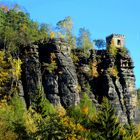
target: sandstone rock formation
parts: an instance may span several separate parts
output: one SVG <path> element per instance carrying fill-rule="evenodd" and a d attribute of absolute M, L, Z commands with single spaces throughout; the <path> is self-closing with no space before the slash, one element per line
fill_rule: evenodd
<path fill-rule="evenodd" d="M 81 51 L 75 49 L 73 53 L 78 57 L 79 61 L 74 64 L 74 63 L 71 57 L 71 51 L 68 43 L 62 39 L 48 39 L 48 40 L 26 47 L 24 51 L 24 57 L 22 57 L 23 62 L 22 71 L 22 80 L 25 100 L 28 107 L 34 101 L 35 91 L 38 86 L 43 86 L 45 95 L 49 100 L 49 101 L 55 105 L 61 105 L 66 108 L 79 103 L 80 99 L 80 95 L 86 92 L 96 105 L 102 102 L 103 97 L 107 97 L 116 109 L 116 114 L 119 118 L 121 122 L 125 123 L 133 121 L 135 117 L 136 100 L 135 83 L 135 77 L 133 71 L 134 66 L 131 58 L 128 52 L 124 56 L 119 48 L 116 57 L 111 56 L 107 50 L 91 50 L 86 57 Z M 117 75 L 111 74 L 109 70 L 114 68 L 115 66 L 117 70 Z M 95 68 L 97 75 L 95 76 L 93 72 L 91 75 L 92 67 Z"/>

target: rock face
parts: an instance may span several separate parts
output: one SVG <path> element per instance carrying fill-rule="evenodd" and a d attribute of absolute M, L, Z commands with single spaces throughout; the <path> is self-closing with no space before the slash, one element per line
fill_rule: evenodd
<path fill-rule="evenodd" d="M 134 66 L 131 58 L 128 53 L 123 54 L 120 49 L 115 57 L 114 57 L 109 54 L 107 50 L 100 50 L 96 51 L 91 50 L 89 55 L 85 56 L 84 53 L 78 50 L 74 50 L 73 54 L 78 57 L 78 61 L 76 62 L 72 60 L 71 55 L 71 51 L 69 46 L 65 40 L 61 39 L 49 39 L 39 43 L 25 48 L 24 53 L 22 71 L 22 80 L 24 92 L 25 100 L 28 107 L 34 100 L 35 93 L 38 86 L 43 86 L 45 95 L 49 100 L 49 101 L 55 105 L 61 105 L 66 108 L 79 103 L 81 94 L 86 92 L 96 105 L 102 102 L 103 97 L 107 97 L 116 109 L 116 114 L 119 118 L 121 122 L 125 123 L 133 121 L 135 116 L 136 100 L 135 83 L 135 79 L 133 71 Z"/>
<path fill-rule="evenodd" d="M 74 105 L 76 105 L 79 101 L 80 100 L 79 95 L 77 90 L 78 82 L 77 76 L 74 64 L 70 56 L 70 50 L 71 52 L 69 45 L 63 40 L 58 39 L 56 40 L 49 40 L 41 46 L 40 47 L 40 60 L 41 64 L 55 65 L 56 64 L 57 65 L 55 69 L 50 72 L 49 70 L 43 70 L 43 68 L 42 66 L 43 78 L 42 76 L 43 82 L 43 86 L 47 97 L 52 103 L 56 105 L 60 104 L 67 108 L 68 107 Z"/>
<path fill-rule="evenodd" d="M 96 51 L 96 59 L 98 63 L 96 67 L 98 68 L 99 75 L 97 78 L 93 78 L 93 83 L 95 84 L 94 88 L 95 92 L 93 92 L 98 98 L 100 103 L 102 99 L 105 95 L 108 98 L 115 108 L 116 110 L 116 114 L 119 118 L 121 122 L 125 123 L 127 122 L 131 123 L 131 121 L 133 121 L 135 117 L 135 113 L 137 101 L 137 98 L 135 86 L 135 77 L 133 71 L 134 66 L 131 58 L 128 52 L 123 53 L 121 49 L 118 49 L 118 52 L 115 57 L 111 56 L 107 50 L 104 50 Z M 97 59 L 100 58 L 100 60 Z"/>
<path fill-rule="evenodd" d="M 127 116 L 129 122 L 130 122 L 134 119 L 135 115 L 135 112 L 137 100 L 137 96 L 135 88 L 135 77 L 133 72 L 133 68 L 134 68 L 133 62 L 129 54 L 128 53 L 122 57 L 119 53 L 118 57 L 119 63 L 118 61 L 119 71 L 120 83 L 122 86 L 124 103 Z"/>
<path fill-rule="evenodd" d="M 23 56 L 22 74 L 22 82 L 24 91 L 24 95 L 27 107 L 29 107 L 34 100 L 34 98 L 37 88 L 41 86 L 42 85 L 41 70 L 41 66 L 39 60 L 38 50 L 38 46 L 36 45 L 30 45 L 32 46 L 27 46 L 25 49 Z"/>

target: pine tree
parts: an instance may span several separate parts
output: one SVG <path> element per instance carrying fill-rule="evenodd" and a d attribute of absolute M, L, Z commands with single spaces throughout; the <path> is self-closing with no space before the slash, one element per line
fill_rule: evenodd
<path fill-rule="evenodd" d="M 93 132 L 93 137 L 97 140 L 121 140 L 122 138 L 121 134 L 120 133 L 121 127 L 118 121 L 116 115 L 115 117 L 115 112 L 113 108 L 109 103 L 107 99 L 106 98 L 104 99 L 99 112 L 97 115 L 97 119 L 93 124 L 92 128 L 94 133 Z"/>
<path fill-rule="evenodd" d="M 34 101 L 31 106 L 32 106 L 32 107 L 36 112 L 41 114 L 43 118 L 47 116 L 48 114 L 52 114 L 56 111 L 55 110 L 52 104 L 44 97 L 44 93 L 42 87 L 38 87 L 38 90 L 37 88 L 36 93 Z"/>

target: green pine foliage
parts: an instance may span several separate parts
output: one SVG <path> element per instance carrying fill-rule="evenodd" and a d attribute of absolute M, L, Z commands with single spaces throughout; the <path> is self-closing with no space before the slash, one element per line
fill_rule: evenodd
<path fill-rule="evenodd" d="M 36 94 L 34 100 L 34 101 L 31 106 L 31 108 L 35 110 L 37 113 L 41 114 L 43 118 L 50 114 L 54 114 L 55 112 L 55 110 L 52 104 L 46 99 L 44 95 L 43 88 L 42 87 L 38 87 L 37 91 L 36 89 Z"/>
<path fill-rule="evenodd" d="M 96 138 L 96 140 L 120 140 L 122 139 L 121 132 L 120 134 L 121 127 L 117 118 L 115 115 L 114 109 L 112 107 L 109 103 L 107 99 L 105 98 L 101 106 L 100 110 L 97 115 L 97 119 L 93 123 L 92 128 L 95 133 L 94 135 L 93 133 L 93 138 Z"/>

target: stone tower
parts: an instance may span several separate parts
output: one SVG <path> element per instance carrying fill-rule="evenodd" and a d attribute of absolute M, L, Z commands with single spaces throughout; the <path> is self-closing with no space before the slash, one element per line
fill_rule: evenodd
<path fill-rule="evenodd" d="M 106 42 L 107 48 L 112 44 L 114 46 L 118 48 L 124 47 L 125 44 L 124 39 L 125 41 L 125 36 L 124 35 L 116 34 L 112 34 L 106 37 Z"/>

